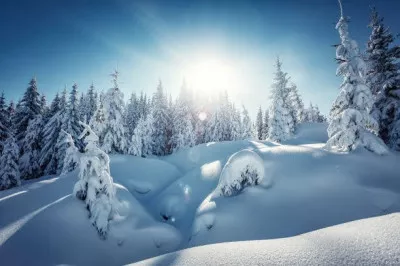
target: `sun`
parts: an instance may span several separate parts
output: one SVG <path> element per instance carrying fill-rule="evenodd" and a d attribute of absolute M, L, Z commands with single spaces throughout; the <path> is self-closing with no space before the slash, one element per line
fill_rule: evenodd
<path fill-rule="evenodd" d="M 198 90 L 205 91 L 209 93 L 217 93 L 221 91 L 228 90 L 235 76 L 234 73 L 232 64 L 217 58 L 206 58 L 192 64 L 188 69 L 186 79 L 192 87 Z"/>

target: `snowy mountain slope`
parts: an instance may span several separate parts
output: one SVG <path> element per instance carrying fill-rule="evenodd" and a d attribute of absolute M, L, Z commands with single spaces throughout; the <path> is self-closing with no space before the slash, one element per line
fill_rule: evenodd
<path fill-rule="evenodd" d="M 87 213 L 83 204 L 71 196 L 72 188 L 77 179 L 76 173 L 57 178 L 44 178 L 34 183 L 28 183 L 19 188 L 0 192 L 0 257 L 9 265 L 50 265 L 64 263 L 79 265 L 118 265 L 137 261 L 187 247 L 231 241 L 254 240 L 289 237 L 346 222 L 400 211 L 400 154 L 394 153 L 384 156 L 378 156 L 366 151 L 360 150 L 347 154 L 332 153 L 322 149 L 326 125 L 306 124 L 301 127 L 295 144 L 280 145 L 266 141 L 240 141 L 203 144 L 166 157 L 156 158 L 144 158 L 116 155 L 111 156 L 111 172 L 117 187 L 119 217 L 111 223 L 109 238 L 105 241 L 100 240 L 95 230 L 87 218 Z M 249 187 L 235 197 L 211 199 L 210 195 L 217 186 L 222 168 L 232 154 L 243 149 L 251 149 L 263 159 L 266 178 L 272 180 L 271 187 Z"/>
<path fill-rule="evenodd" d="M 253 265 L 400 265 L 400 229 L 400 213 L 388 215 L 351 222 L 288 238 L 265 240 L 222 243 L 186 249 L 136 263 L 131 265 Z"/>

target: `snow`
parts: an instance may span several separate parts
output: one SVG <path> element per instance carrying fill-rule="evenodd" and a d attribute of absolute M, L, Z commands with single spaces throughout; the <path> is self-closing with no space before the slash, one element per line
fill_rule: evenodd
<path fill-rule="evenodd" d="M 231 196 L 237 194 L 247 186 L 254 186 L 259 184 L 264 181 L 264 174 L 265 172 L 264 163 L 260 156 L 256 153 L 250 150 L 245 149 L 233 154 L 229 159 L 225 165 L 221 173 L 218 185 L 212 194 L 214 198 L 221 196 Z M 271 181 L 267 181 L 268 183 Z"/>
<path fill-rule="evenodd" d="M 299 126 L 295 138 L 280 144 L 264 141 L 252 141 L 246 140 L 203 144 L 163 157 L 142 158 L 128 155 L 110 155 L 110 172 L 114 182 L 117 213 L 110 222 L 107 240 L 101 240 L 88 218 L 84 203 L 71 195 L 72 189 L 78 178 L 78 170 L 59 177 L 45 177 L 33 182 L 24 181 L 21 187 L 0 192 L 0 256 L 6 265 L 48 265 L 61 264 L 84 265 L 118 265 L 131 263 L 181 249 L 190 248 L 179 252 L 157 257 L 141 263 L 161 265 L 276 264 L 294 265 L 299 264 L 376 264 L 398 264 L 399 254 L 398 250 L 400 198 L 400 154 L 394 152 L 382 157 L 361 148 L 349 153 L 340 153 L 328 151 L 323 148 L 327 139 L 326 124 L 307 123 Z M 237 196 L 212 198 L 212 194 L 219 184 L 221 172 L 231 156 L 243 150 L 260 157 L 265 170 L 265 180 L 274 180 L 270 186 L 247 186 Z M 376 216 L 383 216 L 365 220 L 355 221 Z M 215 245 L 196 247 L 209 244 Z"/>
<path fill-rule="evenodd" d="M 196 247 L 164 255 L 130 265 L 258 265 L 400 265 L 400 259 L 400 232 L 398 228 L 400 224 L 400 213 L 361 220 L 331 227 L 293 237 L 280 239 L 251 241 L 233 242 Z"/>

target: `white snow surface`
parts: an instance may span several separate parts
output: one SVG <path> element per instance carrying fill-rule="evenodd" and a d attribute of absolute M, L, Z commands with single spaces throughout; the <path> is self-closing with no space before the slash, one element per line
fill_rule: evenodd
<path fill-rule="evenodd" d="M 191 248 L 171 253 L 130 265 L 158 265 L 162 266 L 173 265 L 266 265 L 400 265 L 400 229 L 400 213 L 378 217 L 365 219 L 335 226 L 288 238 L 265 240 L 243 241 L 209 245 Z"/>
<path fill-rule="evenodd" d="M 5 265 L 118 265 L 132 263 L 181 249 L 210 244 L 221 244 L 190 249 L 145 261 L 144 264 L 168 265 L 270 264 L 301 265 L 331 264 L 390 265 L 398 264 L 399 214 L 386 215 L 400 211 L 400 154 L 396 153 L 380 156 L 362 149 L 347 153 L 339 153 L 323 150 L 326 139 L 326 124 L 301 124 L 294 139 L 287 141 L 282 145 L 265 141 L 239 141 L 202 144 L 165 157 L 142 158 L 128 155 L 110 155 L 110 169 L 115 185 L 118 215 L 111 221 L 107 240 L 101 240 L 88 218 L 84 203 L 71 195 L 73 185 L 78 179 L 76 171 L 61 177 L 45 177 L 27 182 L 23 182 L 22 186 L 0 192 L 0 262 Z M 218 185 L 221 172 L 227 161 L 233 154 L 244 149 L 251 150 L 262 159 L 266 178 L 274 181 L 268 186 L 248 186 L 236 196 L 212 198 L 211 194 Z M 381 217 L 344 224 L 353 221 L 377 216 Z M 243 240 L 248 242 L 223 243 Z"/>
<path fill-rule="evenodd" d="M 229 159 L 222 170 L 217 188 L 212 192 L 214 198 L 221 196 L 229 196 L 234 195 L 242 190 L 246 186 L 254 186 L 260 184 L 264 181 L 265 170 L 264 166 L 264 162 L 258 154 L 253 151 L 245 149 L 233 154 Z"/>

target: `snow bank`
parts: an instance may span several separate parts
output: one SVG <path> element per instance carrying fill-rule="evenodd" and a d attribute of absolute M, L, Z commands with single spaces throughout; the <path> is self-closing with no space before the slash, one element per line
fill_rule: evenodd
<path fill-rule="evenodd" d="M 237 194 L 246 187 L 260 184 L 263 181 L 265 174 L 264 162 L 258 154 L 253 151 L 249 150 L 242 150 L 238 152 L 233 154 L 225 165 L 221 173 L 219 182 L 217 187 L 213 193 L 214 198 L 221 196 L 231 196 Z"/>
<path fill-rule="evenodd" d="M 361 220 L 331 227 L 289 238 L 269 240 L 234 242 L 224 243 L 191 248 L 136 263 L 131 265 L 244 265 L 400 265 L 400 229 L 400 213 L 379 217 Z"/>

